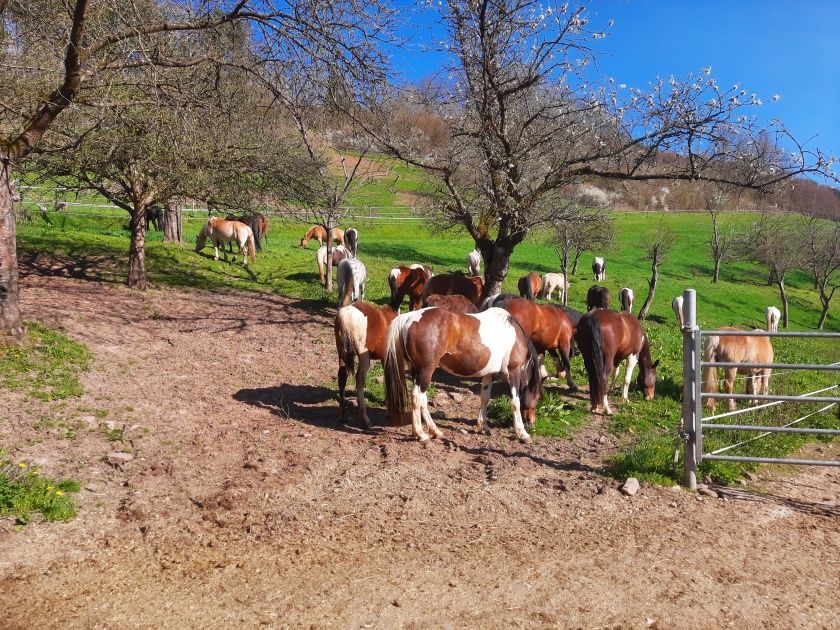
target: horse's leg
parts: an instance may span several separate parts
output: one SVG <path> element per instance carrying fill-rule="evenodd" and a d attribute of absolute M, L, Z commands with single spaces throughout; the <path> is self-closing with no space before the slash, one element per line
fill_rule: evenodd
<path fill-rule="evenodd" d="M 541 379 L 545 380 L 548 376 L 548 372 L 545 366 L 545 353 L 539 353 L 540 369 L 540 373 Z"/>
<path fill-rule="evenodd" d="M 724 389 L 727 394 L 732 394 L 733 392 L 735 380 L 737 376 L 738 370 L 737 368 L 729 368 L 725 370 L 725 378 Z M 733 412 L 736 408 L 736 403 L 734 399 L 730 398 L 728 400 L 728 410 Z"/>
<path fill-rule="evenodd" d="M 614 389 L 620 367 L 621 366 L 613 366 L 610 372 L 610 382 L 609 386 L 607 390 L 609 392 Z"/>
<path fill-rule="evenodd" d="M 488 425 L 487 412 L 487 407 L 489 403 L 492 385 L 493 375 L 487 375 L 482 378 L 481 384 L 480 403 L 479 414 L 476 426 L 476 432 L 489 434 L 490 430 Z"/>
<path fill-rule="evenodd" d="M 428 370 L 424 369 L 419 374 L 419 381 L 421 392 L 421 411 L 422 419 L 425 421 L 432 438 L 436 438 L 443 437 L 443 433 L 436 425 L 429 412 L 427 391 L 430 384 L 434 369 Z"/>
<path fill-rule="evenodd" d="M 614 355 L 605 356 L 604 357 L 604 363 L 603 372 L 605 376 L 611 374 L 612 376 L 612 383 L 609 388 L 606 388 L 604 394 L 603 399 L 601 402 L 605 414 L 610 416 L 614 414 L 613 410 L 610 408 L 608 400 L 608 395 L 614 385 L 616 369 L 614 365 Z"/>
<path fill-rule="evenodd" d="M 637 355 L 631 353 L 626 360 L 624 383 L 622 393 L 622 401 L 628 401 L 629 386 L 632 378 L 633 371 L 638 361 Z"/>
<path fill-rule="evenodd" d="M 413 432 L 420 442 L 426 442 L 430 439 L 428 434 L 423 429 L 421 415 L 421 393 L 419 384 L 415 382 L 412 395 L 412 422 Z"/>
<path fill-rule="evenodd" d="M 556 375 L 558 379 L 565 377 L 565 366 L 562 360 L 560 352 L 556 349 L 547 350 L 548 354 L 553 358 L 555 365 Z"/>
<path fill-rule="evenodd" d="M 218 241 L 215 239 L 213 239 L 214 253 L 214 260 L 217 261 L 219 260 L 219 249 L 218 245 L 219 245 Z"/>
<path fill-rule="evenodd" d="M 339 358 L 338 383 L 339 399 L 339 423 L 344 424 L 345 408 L 345 394 L 347 378 L 347 367 L 343 356 L 340 353 Z"/>
<path fill-rule="evenodd" d="M 569 356 L 570 352 L 562 348 L 559 350 L 563 369 L 569 390 L 569 393 L 576 392 L 579 390 L 578 386 L 574 383 L 572 375 Z M 558 367 L 558 377 L 560 373 L 560 371 Z M 570 346 L 571 348 L 571 341 Z"/>
<path fill-rule="evenodd" d="M 532 441 L 525 428 L 521 412 L 520 400 L 518 391 L 519 381 L 523 375 L 519 374 L 516 376 L 511 375 L 509 378 L 509 383 L 511 394 L 511 407 L 513 414 L 515 432 L 520 442 L 525 443 L 531 443 Z"/>
<path fill-rule="evenodd" d="M 356 379 L 357 401 L 359 418 L 364 429 L 370 428 L 370 422 L 366 412 L 365 387 L 366 376 L 370 365 L 370 356 L 369 351 L 358 355 L 358 365 L 356 373 Z"/>

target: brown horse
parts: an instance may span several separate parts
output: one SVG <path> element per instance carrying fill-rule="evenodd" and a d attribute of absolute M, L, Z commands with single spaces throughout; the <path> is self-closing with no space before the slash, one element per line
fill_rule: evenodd
<path fill-rule="evenodd" d="M 602 409 L 608 416 L 613 414 L 607 399 L 607 379 L 612 374 L 611 389 L 614 384 L 619 364 L 626 359 L 625 376 L 621 400 L 626 401 L 634 367 L 639 364 L 640 370 L 637 383 L 644 393 L 645 400 L 652 400 L 655 394 L 656 370 L 659 361 L 653 362 L 650 353 L 649 341 L 637 318 L 625 312 L 618 313 L 596 308 L 579 319 L 576 335 L 577 342 L 583 356 L 589 382 L 591 411 L 596 414 Z"/>
<path fill-rule="evenodd" d="M 389 325 L 396 316 L 397 312 L 388 306 L 381 307 L 365 302 L 357 302 L 339 309 L 334 326 L 334 330 L 339 361 L 338 379 L 339 395 L 339 421 L 343 423 L 345 418 L 345 393 L 348 373 L 354 373 L 354 360 L 358 356 L 358 366 L 355 370 L 358 413 L 361 424 L 366 429 L 371 426 L 367 414 L 364 394 L 366 377 L 372 359 L 382 361 L 385 354 L 385 344 Z"/>
<path fill-rule="evenodd" d="M 256 251 L 261 253 L 262 249 L 261 241 L 265 238 L 268 227 L 268 222 L 266 216 L 261 213 L 255 213 L 251 214 L 237 215 L 229 214 L 224 218 L 229 221 L 238 221 L 247 225 L 250 227 L 254 235 Z M 163 210 L 157 209 L 161 214 L 163 217 Z M 232 253 L 232 242 L 229 246 Z M 149 217 L 147 212 L 147 222 Z"/>
<path fill-rule="evenodd" d="M 448 295 L 432 294 L 427 299 L 427 306 L 443 308 L 452 312 L 463 313 L 467 314 L 472 313 L 477 313 L 478 309 L 473 302 L 462 295 Z"/>
<path fill-rule="evenodd" d="M 384 364 L 385 370 L 387 410 L 392 419 L 401 418 L 411 399 L 413 433 L 422 443 L 431 439 L 423 428 L 423 419 L 433 437 L 441 437 L 442 433 L 436 426 L 428 410 L 427 392 L 434 371 L 438 366 L 458 377 L 482 377 L 481 406 L 477 423 L 477 431 L 490 432 L 486 420 L 493 375 L 500 373 L 509 385 L 515 430 L 520 442 L 531 442 L 522 418 L 531 426 L 535 420 L 535 411 L 542 392 L 539 357 L 532 343 L 515 319 L 504 310 L 495 308 L 476 314 L 453 313 L 441 308 L 426 308 L 398 316 L 389 327 Z M 414 383 L 413 393 L 410 398 L 404 374 L 407 366 L 410 370 Z"/>
<path fill-rule="evenodd" d="M 610 291 L 605 287 L 601 287 L 597 285 L 593 285 L 588 291 L 587 296 L 587 308 L 590 310 L 595 308 L 608 309 L 611 299 Z"/>
<path fill-rule="evenodd" d="M 216 217 L 210 217 L 202 228 L 198 235 L 195 249 L 196 253 L 203 248 L 208 237 L 213 244 L 215 253 L 214 260 L 219 260 L 219 245 L 221 245 L 225 260 L 227 260 L 227 252 L 223 244 L 234 240 L 239 246 L 240 252 L 244 251 L 247 244 L 247 251 L 254 263 L 256 259 L 254 236 L 250 227 L 238 221 L 229 221 Z M 243 264 L 247 267 L 247 256 L 243 256 Z M 235 261 L 235 254 L 233 260 Z"/>
<path fill-rule="evenodd" d="M 423 265 L 416 264 L 408 266 L 402 266 L 391 269 L 388 280 L 391 292 L 391 307 L 398 311 L 405 296 L 409 295 L 409 310 L 416 310 L 422 306 L 423 293 L 426 283 L 434 275 L 430 268 Z"/>
<path fill-rule="evenodd" d="M 772 363 L 774 359 L 774 351 L 769 337 L 759 336 L 725 336 L 711 335 L 706 337 L 703 361 L 710 362 L 762 363 Z M 769 382 L 772 370 L 768 368 L 745 368 L 725 368 L 725 392 L 731 394 L 733 390 L 735 378 L 738 373 L 747 374 L 746 394 L 767 394 L 769 390 Z M 717 368 L 707 366 L 704 370 L 703 381 L 703 392 L 718 392 Z M 715 410 L 717 399 L 708 398 L 706 404 L 709 409 Z M 734 411 L 736 407 L 735 399 L 728 399 L 728 411 Z M 736 328 L 721 328 L 720 330 L 739 330 Z"/>
<path fill-rule="evenodd" d="M 521 277 L 518 282 L 518 289 L 521 297 L 525 297 L 529 300 L 534 301 L 537 296 L 541 294 L 543 285 L 541 276 L 534 272 L 530 272 L 525 276 Z"/>
<path fill-rule="evenodd" d="M 461 273 L 438 274 L 427 281 L 423 292 L 423 304 L 426 305 L 426 300 L 431 294 L 450 295 L 458 294 L 464 296 L 478 306 L 480 303 L 481 294 L 483 289 L 483 279 L 479 276 L 466 276 Z"/>
<path fill-rule="evenodd" d="M 326 243 L 327 237 L 326 229 L 320 225 L 313 225 L 306 233 L 300 242 L 300 247 L 305 248 L 308 244 L 310 240 L 315 239 L 321 247 Z M 344 246 L 345 244 L 344 235 L 344 231 L 339 228 L 332 228 L 332 240 Z"/>

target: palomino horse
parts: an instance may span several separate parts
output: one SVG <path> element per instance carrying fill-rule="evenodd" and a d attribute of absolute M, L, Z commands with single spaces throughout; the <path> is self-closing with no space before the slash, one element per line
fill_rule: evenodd
<path fill-rule="evenodd" d="M 596 309 L 583 316 L 577 324 L 576 340 L 583 356 L 589 382 L 591 411 L 596 414 L 602 409 L 608 416 L 613 414 L 607 399 L 607 380 L 612 375 L 611 389 L 614 383 L 619 364 L 626 359 L 624 382 L 621 399 L 626 402 L 633 370 L 638 362 L 640 369 L 637 383 L 643 391 L 646 400 L 652 400 L 655 392 L 656 370 L 659 361 L 653 362 L 651 358 L 649 341 L 637 318 L 625 312 L 618 313 L 602 309 Z"/>
<path fill-rule="evenodd" d="M 216 217 L 210 217 L 202 228 L 198 235 L 195 249 L 196 253 L 203 248 L 207 239 L 210 239 L 213 244 L 215 253 L 214 260 L 219 260 L 219 246 L 221 245 L 225 261 L 227 258 L 227 252 L 224 247 L 225 243 L 235 241 L 239 246 L 241 253 L 247 245 L 247 251 L 254 263 L 256 259 L 254 236 L 250 227 L 238 221 L 230 221 Z M 247 256 L 243 256 L 243 264 L 247 267 Z M 235 254 L 233 260 L 235 261 Z"/>
<path fill-rule="evenodd" d="M 316 261 L 318 268 L 319 276 L 321 284 L 326 284 L 327 254 L 327 246 L 325 245 L 316 250 Z M 341 245 L 336 245 L 332 251 L 333 269 L 343 260 L 348 256 L 345 247 Z"/>
<path fill-rule="evenodd" d="M 538 295 L 540 295 L 542 291 L 542 278 L 536 272 L 531 272 L 522 277 L 518 281 L 518 288 L 520 296 L 532 301 L 534 301 Z"/>
<path fill-rule="evenodd" d="M 313 225 L 306 233 L 300 242 L 300 248 L 306 248 L 310 240 L 315 239 L 321 247 L 326 243 L 327 237 L 326 229 L 320 225 Z M 332 228 L 332 240 L 338 244 L 345 245 L 345 232 L 339 228 Z"/>
<path fill-rule="evenodd" d="M 353 258 L 357 257 L 359 248 L 359 236 L 358 231 L 354 228 L 350 228 L 344 232 L 344 240 L 348 253 L 349 257 Z"/>
<path fill-rule="evenodd" d="M 436 275 L 427 281 L 423 293 L 423 304 L 426 305 L 426 300 L 431 294 L 449 295 L 458 294 L 463 295 L 475 304 L 479 306 L 483 285 L 483 279 L 479 276 L 466 276 L 461 273 L 452 273 Z"/>
<path fill-rule="evenodd" d="M 474 303 L 462 295 L 448 295 L 432 294 L 426 300 L 427 306 L 443 308 L 452 312 L 470 314 L 480 312 Z"/>
<path fill-rule="evenodd" d="M 351 301 L 364 300 L 366 281 L 366 269 L 363 263 L 357 258 L 346 258 L 338 263 L 337 284 L 339 299 L 339 307 L 343 307 L 349 305 Z"/>
<path fill-rule="evenodd" d="M 773 363 L 774 353 L 770 338 L 763 336 L 725 336 L 711 335 L 706 337 L 703 360 L 707 362 L 762 363 Z M 746 394 L 765 394 L 769 393 L 770 368 L 744 368 L 725 368 L 725 392 L 732 394 L 735 380 L 738 373 L 747 374 Z M 707 366 L 704 370 L 703 381 L 703 392 L 718 392 L 717 368 Z M 714 410 L 716 405 L 716 399 L 710 397 L 706 403 L 709 409 Z M 728 399 L 728 411 L 734 411 L 736 407 L 735 399 Z M 735 328 L 722 328 L 719 330 L 739 330 Z"/>
<path fill-rule="evenodd" d="M 471 276 L 476 276 L 480 275 L 480 267 L 482 259 L 481 254 L 478 249 L 474 249 L 467 255 L 466 259 L 468 270 L 468 274 Z"/>
<path fill-rule="evenodd" d="M 383 361 L 385 354 L 385 344 L 389 325 L 396 316 L 396 311 L 389 306 L 380 307 L 366 302 L 357 302 L 351 305 L 340 308 L 335 321 L 334 329 L 339 362 L 338 380 L 339 394 L 339 419 L 343 424 L 345 416 L 345 392 L 348 373 L 354 373 L 354 359 L 358 356 L 358 366 L 355 371 L 358 413 L 361 424 L 366 429 L 371 426 L 367 414 L 364 394 L 366 377 L 372 359 Z"/>
<path fill-rule="evenodd" d="M 767 328 L 765 329 L 769 332 L 778 332 L 778 325 L 781 315 L 780 310 L 774 306 L 768 306 L 765 310 L 765 316 Z"/>
<path fill-rule="evenodd" d="M 552 273 L 550 272 L 543 275 L 542 279 L 543 289 L 543 297 L 548 300 L 551 301 L 554 290 L 558 289 L 558 301 L 563 302 L 565 294 L 568 292 L 569 285 L 568 281 L 562 273 Z"/>
<path fill-rule="evenodd" d="M 425 308 L 398 316 L 389 327 L 384 365 L 385 371 L 387 409 L 392 419 L 400 418 L 411 399 L 413 434 L 423 443 L 430 439 L 422 424 L 423 419 L 433 437 L 441 437 L 442 433 L 436 426 L 428 410 L 427 392 L 434 370 L 439 367 L 454 375 L 464 377 L 482 377 L 480 409 L 476 431 L 488 433 L 487 408 L 490 397 L 493 375 L 500 373 L 509 385 L 516 434 L 521 442 L 527 443 L 531 441 L 523 422 L 533 425 L 536 415 L 535 411 L 542 392 L 539 357 L 529 338 L 508 312 L 495 308 L 476 314 L 454 313 L 441 308 Z M 415 385 L 410 399 L 404 373 L 407 365 L 410 370 Z"/>
<path fill-rule="evenodd" d="M 599 256 L 594 258 L 592 265 L 592 269 L 595 281 L 600 282 L 606 279 L 606 263 L 605 258 Z"/>
<path fill-rule="evenodd" d="M 398 311 L 405 296 L 409 295 L 409 310 L 416 310 L 421 307 L 423 294 L 426 283 L 434 275 L 429 267 L 418 264 L 407 266 L 402 266 L 391 269 L 388 280 L 391 293 L 391 307 Z"/>
<path fill-rule="evenodd" d="M 683 308 L 684 300 L 683 296 L 678 296 L 673 299 L 672 304 L 672 308 L 675 314 L 676 319 L 678 324 L 681 329 L 684 325 L 684 317 Z"/>
<path fill-rule="evenodd" d="M 575 325 L 570 317 L 563 309 L 551 304 L 536 304 L 527 299 L 507 294 L 500 294 L 484 300 L 482 308 L 497 307 L 504 308 L 515 318 L 529 337 L 540 355 L 541 363 L 541 375 L 545 378 L 548 374 L 544 366 L 544 355 L 547 351 L 554 358 L 558 379 L 565 375 L 570 392 L 579 391 L 573 380 L 570 367 L 570 360 L 574 353 L 573 339 L 575 332 Z"/>
<path fill-rule="evenodd" d="M 250 213 L 242 215 L 227 215 L 225 220 L 234 220 L 244 223 L 250 227 L 254 235 L 256 250 L 258 252 L 262 251 L 262 247 L 261 243 L 266 234 L 268 227 L 268 222 L 265 215 L 260 213 Z"/>
<path fill-rule="evenodd" d="M 632 289 L 625 287 L 620 290 L 619 296 L 621 307 L 622 312 L 632 313 L 632 309 L 634 301 L 634 293 Z"/>
<path fill-rule="evenodd" d="M 590 310 L 595 308 L 608 309 L 611 299 L 610 291 L 605 287 L 601 287 L 597 285 L 593 285 L 588 291 L 587 296 L 587 308 Z"/>

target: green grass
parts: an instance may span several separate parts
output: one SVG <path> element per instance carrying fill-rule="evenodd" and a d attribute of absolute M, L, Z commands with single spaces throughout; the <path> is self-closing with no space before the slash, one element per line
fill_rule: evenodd
<path fill-rule="evenodd" d="M 0 517 L 14 517 L 19 525 L 24 525 L 30 521 L 33 514 L 40 513 L 45 521 L 68 521 L 76 515 L 76 506 L 71 494 L 80 491 L 79 483 L 71 480 L 55 481 L 41 477 L 39 468 L 23 462 L 15 463 L 0 450 Z"/>
<path fill-rule="evenodd" d="M 537 407 L 536 420 L 534 427 L 530 431 L 531 435 L 559 438 L 568 438 L 572 436 L 575 430 L 583 425 L 587 418 L 583 401 L 575 400 L 566 398 L 555 391 L 547 389 Z M 510 396 L 498 396 L 490 401 L 488 408 L 488 419 L 491 427 L 511 427 L 513 423 L 513 416 Z"/>

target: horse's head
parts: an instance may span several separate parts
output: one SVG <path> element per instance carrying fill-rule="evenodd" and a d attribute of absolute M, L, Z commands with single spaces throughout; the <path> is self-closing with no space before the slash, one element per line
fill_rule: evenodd
<path fill-rule="evenodd" d="M 300 248 L 305 248 L 307 243 L 306 242 L 307 239 L 303 238 L 301 238 L 300 243 Z"/>
<path fill-rule="evenodd" d="M 198 235 L 196 240 L 196 244 L 195 251 L 198 252 L 203 249 L 205 244 L 206 239 L 207 225 L 203 226 Z"/>
<path fill-rule="evenodd" d="M 657 378 L 657 373 L 656 369 L 660 361 L 658 360 L 646 366 L 645 367 L 644 362 L 640 362 L 640 370 L 637 379 L 637 383 L 640 389 L 642 389 L 644 396 L 647 401 L 653 400 L 655 393 L 655 386 Z"/>

